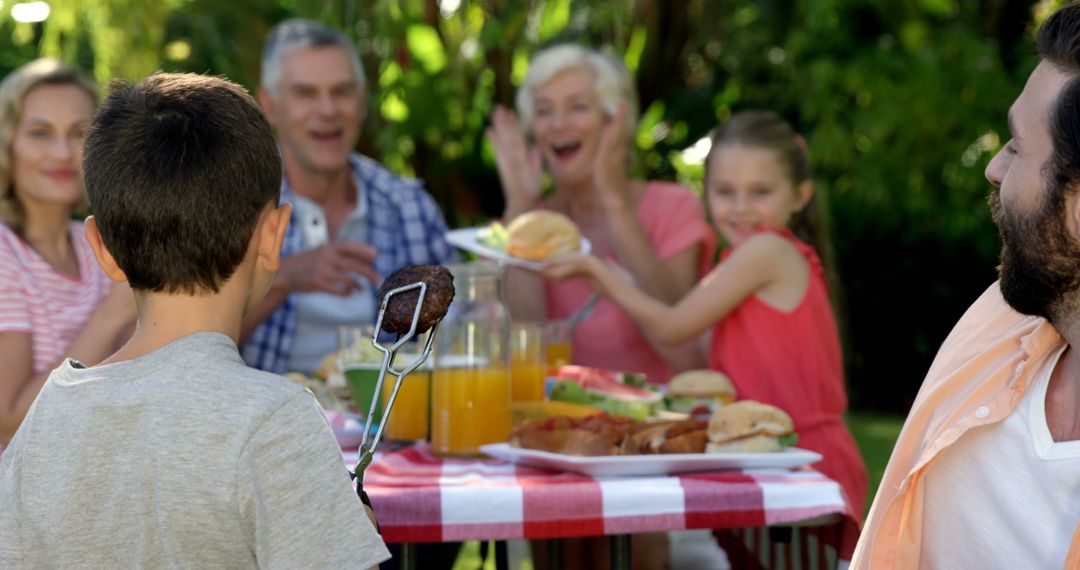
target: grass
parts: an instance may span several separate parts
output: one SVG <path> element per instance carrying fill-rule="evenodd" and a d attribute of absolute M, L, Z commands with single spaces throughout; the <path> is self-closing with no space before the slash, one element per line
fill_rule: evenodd
<path fill-rule="evenodd" d="M 896 415 L 865 412 L 852 412 L 847 415 L 847 424 L 858 446 L 868 470 L 870 486 L 866 504 L 867 511 L 879 485 L 896 440 L 903 425 L 904 416 Z"/>
<path fill-rule="evenodd" d="M 463 544 L 458 557 L 453 567 L 453 570 L 495 570 L 494 541 L 489 541 L 488 556 L 486 560 L 481 557 L 480 541 L 468 541 Z M 510 570 L 534 570 L 531 561 L 523 561 L 518 568 L 513 568 Z"/>
<path fill-rule="evenodd" d="M 858 446 L 868 470 L 870 487 L 866 505 L 867 511 L 879 485 L 896 440 L 903 425 L 904 417 L 899 415 L 864 412 L 852 412 L 847 415 L 847 424 Z M 480 557 L 480 541 L 471 541 L 464 544 L 452 570 L 494 570 L 494 558 L 490 556 L 486 561 Z M 525 565 L 520 569 L 511 570 L 526 570 Z M 530 563 L 527 570 L 532 570 Z"/>

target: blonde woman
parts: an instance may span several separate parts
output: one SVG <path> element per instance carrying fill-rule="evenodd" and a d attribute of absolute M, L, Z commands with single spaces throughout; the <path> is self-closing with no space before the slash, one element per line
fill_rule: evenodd
<path fill-rule="evenodd" d="M 40 59 L 21 66 L 0 82 L 0 363 L 0 447 L 11 439 L 50 372 L 67 355 L 86 364 L 96 363 L 115 350 L 134 322 L 134 301 L 127 286 L 114 286 L 101 271 L 85 239 L 83 224 L 72 219 L 75 212 L 86 204 L 81 165 L 83 139 L 98 101 L 93 85 L 76 69 L 54 60 Z"/>
<path fill-rule="evenodd" d="M 569 215 L 590 241 L 595 254 L 622 267 L 643 291 L 668 303 L 677 303 L 694 285 L 710 263 L 714 238 L 698 199 L 687 189 L 671 183 L 630 179 L 628 158 L 638 103 L 629 71 L 615 58 L 575 44 L 559 44 L 536 53 L 517 96 L 517 115 L 507 109 L 497 108 L 488 135 L 493 144 L 507 207 L 505 215 L 508 219 L 533 208 L 548 208 Z M 652 341 L 617 305 L 604 298 L 574 332 L 572 362 L 616 370 L 646 373 L 651 382 L 665 384 L 674 371 L 704 365 L 704 358 L 694 344 L 672 349 Z M 506 288 L 515 317 L 563 319 L 581 309 L 593 291 L 583 279 L 543 284 L 543 293 L 519 275 L 510 276 L 518 281 Z M 541 199 L 542 178 L 546 171 L 554 188 L 551 196 Z"/>

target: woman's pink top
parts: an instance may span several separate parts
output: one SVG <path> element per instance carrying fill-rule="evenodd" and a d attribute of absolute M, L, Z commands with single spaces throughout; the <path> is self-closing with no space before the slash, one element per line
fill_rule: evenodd
<path fill-rule="evenodd" d="M 75 278 L 56 271 L 50 264 L 6 226 L 0 225 L 0 333 L 27 333 L 31 335 L 32 371 L 35 375 L 47 371 L 66 355 L 67 349 L 111 288 L 111 282 L 98 265 L 84 234 L 84 225 L 80 222 L 71 222 L 68 232 L 78 260 L 79 277 Z"/>
<path fill-rule="evenodd" d="M 576 364 L 619 371 L 645 373 L 651 383 L 665 384 L 672 375 L 672 371 L 647 341 L 634 321 L 611 300 L 604 298 L 598 302 L 590 316 L 580 323 L 574 330 L 571 361 Z M 636 211 L 639 220 L 661 259 L 665 260 L 693 246 L 701 246 L 700 276 L 708 266 L 713 252 L 715 237 L 705 218 L 700 201 L 690 190 L 676 184 L 655 181 L 649 183 Z M 583 307 L 594 291 L 585 279 L 573 279 L 558 283 L 545 281 L 545 294 L 548 318 L 553 320 L 566 319 Z"/>
<path fill-rule="evenodd" d="M 807 260 L 810 266 L 810 277 L 805 296 L 797 307 L 789 312 L 782 311 L 764 302 L 755 295 L 748 297 L 715 326 L 710 351 L 710 367 L 728 375 L 736 386 L 738 399 L 752 399 L 780 407 L 792 416 L 799 438 L 797 446 L 821 453 L 825 459 L 811 466 L 839 482 L 845 491 L 856 515 L 861 517 L 868 487 L 866 470 L 857 447 L 843 420 L 847 404 L 838 331 L 828 295 L 824 270 L 812 247 L 785 231 L 777 233 L 788 239 Z M 725 260 L 732 250 L 726 250 L 722 255 Z"/>

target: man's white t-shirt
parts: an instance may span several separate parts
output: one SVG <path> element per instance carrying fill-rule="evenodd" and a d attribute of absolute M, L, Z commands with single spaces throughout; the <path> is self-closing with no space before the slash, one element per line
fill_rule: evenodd
<path fill-rule="evenodd" d="M 342 296 L 321 292 L 293 293 L 297 310 L 296 326 L 286 370 L 310 373 L 317 369 L 324 357 L 338 349 L 338 331 L 341 326 L 356 326 L 375 322 L 376 314 L 375 285 L 356 274 L 356 279 L 362 286 L 348 295 Z M 324 210 L 317 204 L 296 194 L 293 203 L 296 222 L 300 225 L 304 251 L 309 251 L 332 241 L 339 243 L 347 242 L 368 243 L 367 204 L 362 193 L 358 191 L 358 206 L 349 215 L 333 240 L 328 231 L 328 224 Z"/>
<path fill-rule="evenodd" d="M 937 458 L 925 474 L 924 519 L 922 542 L 922 567 L 930 569 L 993 569 L 1062 568 L 1080 512 L 1080 441 L 1053 442 L 1044 412 L 1050 376 L 1064 349 L 1051 357 L 1027 388 L 1015 412 L 999 423 L 971 429 Z"/>

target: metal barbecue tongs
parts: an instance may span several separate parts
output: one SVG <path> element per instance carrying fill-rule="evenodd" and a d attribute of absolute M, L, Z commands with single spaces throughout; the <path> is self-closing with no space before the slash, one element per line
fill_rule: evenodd
<path fill-rule="evenodd" d="M 375 451 L 380 441 L 402 382 L 405 377 L 425 362 L 431 351 L 432 343 L 441 320 L 432 325 L 422 350 L 417 359 L 398 371 L 392 364 L 399 348 L 415 336 L 428 287 L 425 282 L 421 281 L 390 290 L 383 298 L 375 326 L 375 332 L 372 340 L 373 346 L 384 354 L 373 396 L 367 416 L 359 449 L 359 460 L 352 475 L 356 479 L 359 491 L 362 487 L 364 472 L 373 460 Z M 414 290 L 419 289 L 419 297 L 413 315 L 410 329 L 388 347 L 379 342 L 379 334 L 382 329 L 383 318 L 393 296 Z M 388 371 L 397 377 L 382 414 L 382 419 L 369 447 L 368 442 L 373 418 L 375 414 L 384 379 Z"/>

